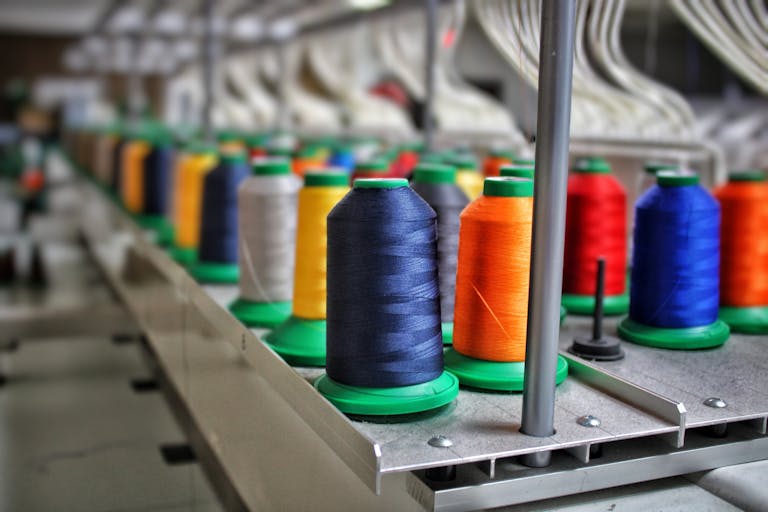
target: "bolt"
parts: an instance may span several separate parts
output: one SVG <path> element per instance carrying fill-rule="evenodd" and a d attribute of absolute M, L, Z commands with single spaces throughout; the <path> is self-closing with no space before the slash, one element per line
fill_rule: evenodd
<path fill-rule="evenodd" d="M 428 440 L 428 444 L 433 447 L 446 448 L 453 446 L 453 442 L 448 438 L 442 435 L 437 435 Z"/>
<path fill-rule="evenodd" d="M 709 397 L 703 401 L 703 404 L 708 407 L 715 408 L 719 409 L 727 407 L 727 403 L 722 399 L 717 397 Z"/>
<path fill-rule="evenodd" d="M 593 428 L 600 427 L 601 423 L 600 419 L 594 416 L 590 415 L 585 415 L 577 418 L 576 422 L 581 426 L 589 428 Z"/>

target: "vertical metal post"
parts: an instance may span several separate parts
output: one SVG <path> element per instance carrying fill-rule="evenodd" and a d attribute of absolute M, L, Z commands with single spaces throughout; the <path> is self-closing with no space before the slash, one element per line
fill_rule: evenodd
<path fill-rule="evenodd" d="M 424 137 L 424 150 L 427 152 L 431 151 L 433 144 L 433 111 L 435 87 L 435 70 L 437 35 L 437 16 L 438 0 L 425 0 L 426 10 L 425 62 L 425 98 L 423 108 L 423 113 L 422 122 Z"/>
<path fill-rule="evenodd" d="M 276 125 L 277 131 L 290 131 L 292 127 L 291 124 L 291 112 L 289 107 L 288 94 L 289 67 L 288 63 L 289 57 L 289 41 L 280 39 L 277 53 L 278 57 L 278 82 L 277 86 L 278 98 L 278 109 L 276 119 Z"/>
<path fill-rule="evenodd" d="M 575 2 L 571 0 L 543 0 L 539 62 L 535 197 L 528 324 L 526 345 L 525 374 L 521 432 L 540 438 L 554 434 L 554 405 L 562 279 L 569 141 L 575 15 Z M 550 452 L 541 452 L 522 459 L 526 465 L 540 467 L 549 464 Z"/>
<path fill-rule="evenodd" d="M 143 88 L 142 71 L 140 67 L 140 58 L 142 37 L 140 32 L 136 31 L 129 35 L 130 55 L 130 66 L 127 83 L 128 87 L 127 93 L 128 103 L 128 120 L 130 125 L 135 128 L 139 124 L 145 105 L 145 100 Z"/>
<path fill-rule="evenodd" d="M 204 0 L 202 9 L 204 29 L 202 74 L 204 95 L 202 127 L 205 141 L 209 143 L 215 143 L 215 136 L 212 118 L 212 114 L 217 84 L 219 51 L 216 30 L 215 7 L 215 0 Z"/>

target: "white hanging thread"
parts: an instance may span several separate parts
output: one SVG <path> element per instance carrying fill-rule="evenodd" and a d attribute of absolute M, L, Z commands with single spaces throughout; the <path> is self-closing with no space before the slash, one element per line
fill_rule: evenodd
<path fill-rule="evenodd" d="M 239 285 L 241 298 L 253 302 L 284 302 L 292 299 L 295 258 L 295 239 L 297 219 L 297 195 L 301 185 L 301 180 L 292 174 L 284 175 L 254 175 L 247 178 L 241 185 L 238 191 L 238 218 L 240 275 Z"/>

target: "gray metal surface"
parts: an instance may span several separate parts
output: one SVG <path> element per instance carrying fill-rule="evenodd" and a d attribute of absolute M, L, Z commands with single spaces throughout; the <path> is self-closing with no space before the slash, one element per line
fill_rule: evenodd
<path fill-rule="evenodd" d="M 768 439 L 747 428 L 733 432 L 730 442 L 700 437 L 691 440 L 691 447 L 683 450 L 671 450 L 669 446 L 658 442 L 639 441 L 615 447 L 607 445 L 600 460 L 587 465 L 581 465 L 573 459 L 554 456 L 552 467 L 544 470 L 526 468 L 511 461 L 497 464 L 496 478 L 492 480 L 476 466 L 460 467 L 456 479 L 448 485 L 430 480 L 421 472 L 408 476 L 409 491 L 428 510 L 452 512 L 490 508 L 533 501 L 622 485 L 762 459 L 768 456 Z"/>

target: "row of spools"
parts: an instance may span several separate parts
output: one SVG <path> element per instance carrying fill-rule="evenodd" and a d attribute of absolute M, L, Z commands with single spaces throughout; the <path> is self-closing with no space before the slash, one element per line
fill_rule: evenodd
<path fill-rule="evenodd" d="M 240 296 L 229 308 L 245 325 L 271 329 L 262 339 L 291 365 L 327 367 L 315 386 L 346 414 L 395 415 L 433 409 L 454 400 L 460 383 L 479 389 L 521 391 L 526 338 L 533 210 L 534 162 L 498 150 L 487 155 L 480 171 L 476 156 L 467 150 L 422 154 L 414 144 L 372 151 L 372 142 L 303 141 L 300 145 L 279 137 L 223 134 L 216 144 L 191 143 L 179 149 L 166 130 L 150 125 L 127 134 L 119 130 L 82 131 L 72 134 L 70 153 L 141 225 L 156 232 L 160 243 L 202 283 L 239 283 Z M 579 159 L 569 177 L 562 304 L 573 314 L 590 314 L 595 307 L 596 260 L 605 259 L 605 314 L 626 316 L 618 326 L 619 336 L 632 342 L 670 349 L 701 349 L 722 345 L 732 329 L 749 333 L 768 333 L 768 243 L 762 229 L 768 219 L 768 185 L 762 172 L 737 172 L 712 195 L 699 185 L 697 175 L 668 165 L 646 165 L 647 189 L 636 203 L 631 266 L 627 257 L 626 192 L 603 158 Z M 561 357 L 557 369 L 557 383 L 567 376 L 567 364 Z"/>

